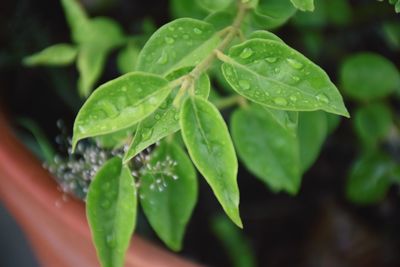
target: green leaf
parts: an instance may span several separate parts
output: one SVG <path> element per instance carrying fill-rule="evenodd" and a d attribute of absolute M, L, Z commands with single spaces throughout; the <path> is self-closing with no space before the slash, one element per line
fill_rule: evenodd
<path fill-rule="evenodd" d="M 75 147 L 78 141 L 84 138 L 96 136 L 118 131 L 129 127 L 144 119 L 154 111 L 165 99 L 171 91 L 168 81 L 156 75 L 136 72 L 132 72 L 110 81 L 100 86 L 88 99 L 82 107 L 77 116 L 74 123 L 73 148 Z"/>
<path fill-rule="evenodd" d="M 300 149 L 300 156 L 301 170 L 303 173 L 311 167 L 318 157 L 319 155 L 327 135 L 328 128 L 326 115 L 322 112 L 319 111 L 315 112 L 300 112 L 299 114 L 298 129 L 297 133 Z"/>
<path fill-rule="evenodd" d="M 82 45 L 78 55 L 77 66 L 80 76 L 78 82 L 78 88 L 79 94 L 83 97 L 88 97 L 92 90 L 95 84 L 99 78 L 103 70 L 107 54 L 103 51 L 105 50 L 99 49 L 93 45 Z"/>
<path fill-rule="evenodd" d="M 172 250 L 177 251 L 181 249 L 186 226 L 190 218 L 197 199 L 197 195 L 198 187 L 197 183 L 196 172 L 189 158 L 183 150 L 177 144 L 162 142 L 154 151 L 151 155 L 150 165 L 155 167 L 145 171 L 141 178 L 140 195 L 142 208 L 150 224 L 157 234 Z M 162 168 L 162 163 L 172 162 L 176 163 L 168 169 Z"/>
<path fill-rule="evenodd" d="M 197 1 L 189 0 L 173 0 L 169 1 L 170 5 L 170 9 L 172 14 L 174 18 L 178 18 L 187 17 L 198 19 L 202 19 L 206 17 L 208 13 L 203 8 L 198 5 Z"/>
<path fill-rule="evenodd" d="M 381 103 L 372 103 L 358 109 L 355 113 L 354 120 L 354 124 L 355 130 L 358 135 L 363 143 L 365 147 L 373 147 L 386 136 L 389 132 L 392 125 L 393 120 L 392 116 L 391 111 L 385 104 Z"/>
<path fill-rule="evenodd" d="M 68 44 L 55 44 L 57 45 L 50 46 L 39 52 L 24 58 L 23 63 L 28 66 L 46 65 L 61 66 L 71 64 L 75 59 L 77 53 L 77 49 L 73 46 Z"/>
<path fill-rule="evenodd" d="M 104 17 L 98 17 L 90 20 L 89 30 L 85 36 L 81 43 L 85 44 L 89 44 L 96 45 L 97 49 L 101 50 L 108 51 L 121 45 L 126 41 L 122 30 L 118 23 L 111 19 Z"/>
<path fill-rule="evenodd" d="M 168 96 L 157 110 L 139 124 L 136 134 L 131 144 L 124 157 L 124 162 L 127 162 L 147 147 L 155 143 L 168 135 L 172 134 L 180 129 L 179 120 L 179 115 L 180 109 L 172 104 L 179 89 L 175 87 L 171 94 Z M 208 77 L 206 74 L 202 74 L 196 81 L 194 86 L 196 94 L 205 98 L 207 98 L 210 91 L 210 82 Z M 166 78 L 171 81 L 189 73 L 193 68 L 183 68 L 173 73 Z"/>
<path fill-rule="evenodd" d="M 113 149 L 118 148 L 126 144 L 127 142 L 128 141 L 132 139 L 133 135 L 136 131 L 137 125 L 136 125 L 131 126 L 131 127 L 107 134 L 98 136 L 96 138 L 96 142 L 100 147 L 109 149 Z"/>
<path fill-rule="evenodd" d="M 83 8 L 80 3 L 76 0 L 61 0 L 64 9 L 65 15 L 71 31 L 72 39 L 77 43 L 81 43 L 85 38 L 85 37 L 89 31 L 89 19 Z"/>
<path fill-rule="evenodd" d="M 337 115 L 329 113 L 325 113 L 325 115 L 327 119 L 327 130 L 328 134 L 330 134 L 334 132 L 337 128 L 339 125 L 341 121 L 341 117 Z"/>
<path fill-rule="evenodd" d="M 390 160 L 387 156 L 377 153 L 370 154 L 366 154 L 359 158 L 354 164 L 351 170 L 347 181 L 346 192 L 347 198 L 352 201 L 359 204 L 369 204 L 378 202 L 384 198 L 389 188 L 391 181 L 391 173 L 395 165 Z"/>
<path fill-rule="evenodd" d="M 129 42 L 119 53 L 117 59 L 117 65 L 120 72 L 120 73 L 125 74 L 131 72 L 135 70 L 140 50 L 133 42 Z"/>
<path fill-rule="evenodd" d="M 252 32 L 249 37 L 249 39 L 263 39 L 275 41 L 284 43 L 284 41 L 276 35 L 271 32 L 264 30 L 258 30 L 253 32 Z"/>
<path fill-rule="evenodd" d="M 256 261 L 256 257 L 254 251 L 249 241 L 246 237 L 243 232 L 236 228 L 226 217 L 222 216 L 218 216 L 212 219 L 212 229 L 217 238 L 220 240 L 228 254 L 229 255 L 232 266 L 237 267 L 253 267 L 257 266 Z"/>
<path fill-rule="evenodd" d="M 209 12 L 213 12 L 225 9 L 233 3 L 233 0 L 196 0 L 196 1 L 200 7 L 204 8 L 205 10 Z"/>
<path fill-rule="evenodd" d="M 216 48 L 220 41 L 220 37 L 215 32 L 214 28 L 211 24 L 198 20 L 187 18 L 182 18 L 171 22 L 158 29 L 146 43 L 139 56 L 137 69 L 143 71 L 159 74 L 164 76 L 180 68 L 192 66 L 197 64 L 211 53 Z"/>
<path fill-rule="evenodd" d="M 296 10 L 289 0 L 259 0 L 258 5 L 252 14 L 252 19 L 259 25 L 264 27 L 262 28 L 270 29 L 278 27 L 285 23 L 289 18 L 295 14 Z"/>
<path fill-rule="evenodd" d="M 194 164 L 209 184 L 218 200 L 227 214 L 236 225 L 242 227 L 238 206 L 239 206 L 239 191 L 237 183 L 237 176 L 238 164 L 234 148 L 226 125 L 219 111 L 209 102 L 197 96 L 195 96 L 187 99 L 184 103 L 181 111 L 180 120 L 182 135 L 190 156 Z"/>
<path fill-rule="evenodd" d="M 53 147 L 42 130 L 41 129 L 36 123 L 35 121 L 28 118 L 20 118 L 17 120 L 18 124 L 19 124 L 25 128 L 31 133 L 35 140 L 38 146 L 39 146 L 41 158 L 46 162 L 50 164 L 53 162 L 55 157 L 56 153 Z"/>
<path fill-rule="evenodd" d="M 286 128 L 275 119 L 273 115 L 260 106 L 253 105 L 244 109 L 239 109 L 234 112 L 231 118 L 231 130 L 233 139 L 239 156 L 247 168 L 275 192 L 283 190 L 293 194 L 297 192 L 300 186 L 301 177 L 300 172 L 299 151 L 296 137 L 293 131 Z"/>
<path fill-rule="evenodd" d="M 290 0 L 294 6 L 298 9 L 302 11 L 314 11 L 314 0 Z"/>
<path fill-rule="evenodd" d="M 366 101 L 374 99 L 386 97 L 387 96 L 400 86 L 400 75 L 395 65 L 387 59 L 378 54 L 367 52 L 363 52 L 351 56 L 344 61 L 340 70 L 340 78 L 343 91 L 350 97 L 357 100 Z"/>
<path fill-rule="evenodd" d="M 103 165 L 96 175 L 89 188 L 86 206 L 86 212 L 97 254 L 103 267 L 122 267 L 124 264 L 125 253 L 128 248 L 135 226 L 137 205 L 136 190 L 133 178 L 128 167 L 123 166 L 120 158 L 112 158 Z"/>
<path fill-rule="evenodd" d="M 222 55 L 218 56 L 224 61 L 222 68 L 225 77 L 235 91 L 247 98 L 255 102 L 268 107 L 277 109 L 297 111 L 304 111 L 323 110 L 332 113 L 345 116 L 349 116 L 340 94 L 335 86 L 324 71 L 301 54 L 283 43 L 270 40 L 256 39 L 251 39 L 230 49 L 229 56 Z"/>
<path fill-rule="evenodd" d="M 288 130 L 288 131 L 292 131 L 296 136 L 297 127 L 298 123 L 298 112 L 280 110 L 268 108 L 263 106 L 264 111 L 267 111 L 272 117 L 276 122 L 280 124 L 280 126 Z"/>

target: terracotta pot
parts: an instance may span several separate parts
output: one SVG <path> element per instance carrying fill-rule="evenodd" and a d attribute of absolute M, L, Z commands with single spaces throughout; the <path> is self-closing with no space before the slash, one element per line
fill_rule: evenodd
<path fill-rule="evenodd" d="M 41 164 L 21 143 L 12 132 L 3 114 L 0 113 L 0 197 L 5 206 L 20 225 L 42 266 L 49 267 L 84 267 L 99 266 L 86 219 L 84 204 L 76 200 L 70 200 L 66 202 L 61 201 L 62 194 L 57 188 L 55 181 L 46 170 L 42 168 Z M 194 267 L 199 265 L 192 263 L 156 246 L 135 235 L 132 239 L 131 245 L 126 257 L 126 266 L 153 267 Z"/>

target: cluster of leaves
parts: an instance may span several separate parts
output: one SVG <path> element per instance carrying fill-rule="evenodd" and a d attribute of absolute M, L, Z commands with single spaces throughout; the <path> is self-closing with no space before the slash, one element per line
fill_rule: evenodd
<path fill-rule="evenodd" d="M 241 228 L 242 223 L 239 213 L 239 189 L 237 183 L 238 162 L 236 152 L 247 168 L 273 191 L 285 191 L 293 195 L 299 191 L 302 175 L 314 162 L 327 135 L 338 123 L 338 115 L 349 116 L 339 92 L 323 70 L 268 30 L 282 25 L 299 10 L 311 12 L 314 8 L 314 0 L 199 0 L 193 1 L 171 0 L 171 6 L 175 16 L 192 18 L 179 18 L 159 28 L 139 51 L 122 32 L 117 24 L 106 18 L 90 19 L 76 0 L 62 0 L 75 46 L 63 44 L 53 46 L 24 60 L 27 65 L 49 64 L 60 65 L 71 63 L 76 57 L 80 76 L 78 87 L 83 96 L 90 95 L 76 117 L 72 142 L 73 150 L 83 138 L 95 138 L 105 146 L 116 147 L 128 143 L 129 147 L 123 156 L 110 159 L 100 168 L 90 186 L 87 198 L 87 214 L 97 252 L 103 266 L 122 266 L 126 249 L 135 226 L 137 203 L 140 203 L 148 220 L 161 239 L 173 250 L 180 250 L 185 229 L 197 199 L 197 183 L 195 167 L 206 180 L 229 218 Z M 128 73 L 106 83 L 90 93 L 102 70 L 106 56 L 111 50 L 126 43 L 119 61 L 122 72 Z M 135 178 L 132 174 L 132 161 L 141 151 L 160 141 L 152 154 L 151 165 L 171 159 L 176 163 L 168 173 L 158 168 L 141 173 Z M 211 89 L 210 76 L 221 85 L 230 96 L 223 98 Z M 234 107 L 230 120 L 230 132 L 219 109 Z M 163 183 L 162 190 L 157 190 L 155 183 Z M 182 141 L 175 135 L 180 130 Z"/>
<path fill-rule="evenodd" d="M 395 9 L 396 14 L 397 13 L 400 13 L 400 1 L 398 0 L 389 0 L 389 3 L 393 5 L 394 5 Z"/>
<path fill-rule="evenodd" d="M 397 150 L 400 145 L 400 133 L 393 109 L 389 102 L 388 97 L 399 93 L 400 85 L 400 75 L 395 65 L 390 61 L 381 55 L 369 52 L 360 52 L 349 57 L 343 62 L 340 72 L 341 87 L 348 98 L 357 102 L 358 106 L 355 112 L 353 121 L 354 129 L 360 143 L 360 153 L 350 172 L 346 190 L 348 198 L 356 203 L 365 204 L 375 203 L 383 198 L 392 184 L 399 182 L 400 170 L 398 166 L 399 156 Z"/>

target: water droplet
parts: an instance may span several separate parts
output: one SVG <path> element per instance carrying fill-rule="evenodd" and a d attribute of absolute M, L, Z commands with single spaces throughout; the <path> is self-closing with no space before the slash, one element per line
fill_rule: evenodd
<path fill-rule="evenodd" d="M 239 86 L 244 90 L 248 90 L 250 87 L 250 83 L 246 80 L 239 80 Z"/>
<path fill-rule="evenodd" d="M 195 34 L 202 34 L 202 30 L 201 30 L 198 28 L 194 28 L 193 30 Z"/>
<path fill-rule="evenodd" d="M 126 92 L 127 91 L 127 87 L 125 86 L 124 85 L 121 89 L 122 92 Z"/>
<path fill-rule="evenodd" d="M 279 73 L 280 71 L 280 69 L 279 68 L 275 68 L 274 71 L 275 73 Z"/>
<path fill-rule="evenodd" d="M 158 114 L 156 114 L 155 117 L 156 120 L 158 120 L 162 117 Z"/>
<path fill-rule="evenodd" d="M 240 55 L 240 57 L 244 59 L 248 58 L 253 55 L 253 51 L 252 49 L 247 47 L 248 48 L 243 49 L 243 50 Z"/>
<path fill-rule="evenodd" d="M 168 44 L 173 44 L 175 40 L 171 37 L 165 37 L 165 42 Z"/>
<path fill-rule="evenodd" d="M 115 105 L 110 102 L 105 100 L 106 101 L 103 101 L 99 102 L 99 105 L 105 113 L 107 113 L 108 116 L 112 118 L 115 117 L 117 117 L 119 114 L 119 112 Z"/>
<path fill-rule="evenodd" d="M 303 64 L 296 60 L 294 59 L 288 58 L 286 59 L 290 66 L 296 69 L 300 69 L 303 68 Z"/>
<path fill-rule="evenodd" d="M 265 60 L 270 63 L 273 63 L 277 61 L 277 58 L 275 57 L 267 57 Z"/>
<path fill-rule="evenodd" d="M 177 122 L 178 121 L 180 117 L 179 114 L 180 113 L 176 113 L 174 114 L 174 118 Z"/>
<path fill-rule="evenodd" d="M 144 141 L 148 140 L 151 136 L 153 132 L 153 129 L 151 128 L 144 128 L 141 135 L 142 139 L 142 141 Z"/>
<path fill-rule="evenodd" d="M 281 97 L 278 97 L 274 99 L 274 103 L 281 106 L 285 106 L 287 105 L 287 101 L 286 99 Z"/>
<path fill-rule="evenodd" d="M 168 28 L 170 31 L 175 31 L 175 27 L 172 26 Z"/>
<path fill-rule="evenodd" d="M 298 81 L 301 79 L 297 76 L 292 76 L 292 78 L 294 81 Z"/>
<path fill-rule="evenodd" d="M 298 101 L 297 100 L 297 97 L 293 95 L 291 97 L 290 95 L 290 100 L 294 102 Z"/>
<path fill-rule="evenodd" d="M 317 100 L 327 104 L 330 102 L 329 99 L 325 94 L 321 93 L 316 96 Z"/>
<path fill-rule="evenodd" d="M 168 56 L 166 52 L 164 51 L 163 51 L 160 57 L 157 61 L 158 64 L 166 64 L 168 61 Z"/>

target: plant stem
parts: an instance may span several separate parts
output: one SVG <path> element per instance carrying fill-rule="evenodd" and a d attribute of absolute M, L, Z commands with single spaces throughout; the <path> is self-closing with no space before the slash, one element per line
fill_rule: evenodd
<path fill-rule="evenodd" d="M 219 109 L 225 109 L 235 105 L 245 106 L 247 105 L 246 101 L 242 96 L 238 95 L 234 95 L 224 98 L 220 99 L 214 102 L 214 105 Z"/>
<path fill-rule="evenodd" d="M 231 42 L 240 31 L 240 26 L 247 12 L 248 8 L 247 6 L 240 1 L 239 0 L 238 7 L 238 12 L 236 16 L 232 25 L 228 27 L 227 33 L 225 37 L 216 49 L 218 51 L 224 51 Z M 216 54 L 212 53 L 207 57 L 198 65 L 194 68 L 190 74 L 194 79 L 197 79 L 200 75 L 201 73 L 205 71 L 209 68 L 216 58 Z"/>
<path fill-rule="evenodd" d="M 188 74 L 172 82 L 175 84 L 180 84 L 181 87 L 173 103 L 174 107 L 180 105 L 180 101 L 184 94 L 188 89 L 193 88 L 195 82 L 201 74 L 210 68 L 215 59 L 217 59 L 217 53 L 225 50 L 236 36 L 240 33 L 240 27 L 247 12 L 249 8 L 246 4 L 239 0 L 238 3 L 238 11 L 236 16 L 232 24 L 220 32 L 221 36 L 222 35 L 226 34 L 224 38 L 214 51 L 209 55 Z"/>

